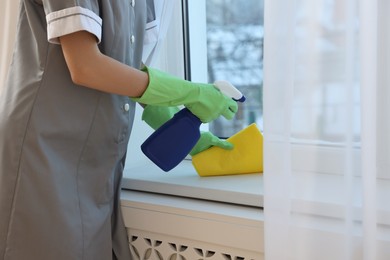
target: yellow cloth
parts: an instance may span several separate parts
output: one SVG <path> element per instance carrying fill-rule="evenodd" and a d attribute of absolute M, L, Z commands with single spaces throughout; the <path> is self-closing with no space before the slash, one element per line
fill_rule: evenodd
<path fill-rule="evenodd" d="M 234 144 L 234 149 L 230 150 L 225 150 L 215 146 L 193 156 L 192 162 L 199 176 L 206 176 L 229 175 L 237 174 L 256 173 L 263 172 L 263 136 L 255 124 L 251 124 L 226 140 Z"/>

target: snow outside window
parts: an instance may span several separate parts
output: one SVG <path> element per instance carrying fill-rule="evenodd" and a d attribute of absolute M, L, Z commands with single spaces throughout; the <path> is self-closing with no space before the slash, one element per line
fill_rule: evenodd
<path fill-rule="evenodd" d="M 207 55 L 207 65 L 208 81 L 213 82 L 216 80 L 228 80 L 240 90 L 247 98 L 246 102 L 239 104 L 239 110 L 233 121 L 229 121 L 221 117 L 210 124 L 210 130 L 220 137 L 228 137 L 239 131 L 252 123 L 256 123 L 259 128 L 262 129 L 262 117 L 263 61 L 263 38 L 264 34 L 263 21 L 263 9 L 264 5 L 262 0 L 248 0 L 244 1 L 224 0 L 208 0 L 206 3 L 206 9 Z"/>

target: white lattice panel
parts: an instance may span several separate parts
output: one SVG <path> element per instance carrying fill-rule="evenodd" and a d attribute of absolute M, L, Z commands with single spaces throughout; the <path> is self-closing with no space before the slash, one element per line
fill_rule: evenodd
<path fill-rule="evenodd" d="M 178 238 L 163 234 L 157 234 L 128 228 L 129 244 L 132 255 L 135 260 L 148 260 L 146 259 L 155 260 L 264 260 L 262 253 L 245 251 L 233 248 L 229 248 L 200 241 L 193 241 L 186 239 Z"/>

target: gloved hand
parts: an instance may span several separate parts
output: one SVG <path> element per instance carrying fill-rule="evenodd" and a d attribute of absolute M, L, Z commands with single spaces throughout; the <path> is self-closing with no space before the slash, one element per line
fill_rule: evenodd
<path fill-rule="evenodd" d="M 237 103 L 229 97 L 224 94 L 211 84 L 193 83 L 189 81 L 183 80 L 151 68 L 145 67 L 144 70 L 149 74 L 149 84 L 146 90 L 140 98 L 131 98 L 137 102 L 149 105 L 171 106 L 184 105 L 204 123 L 214 120 L 221 115 L 228 119 L 232 119 L 238 109 Z"/>
<path fill-rule="evenodd" d="M 142 119 L 150 126 L 155 130 L 159 128 L 162 125 L 173 117 L 175 113 L 181 110 L 177 107 L 168 107 L 148 105 L 143 109 Z M 217 146 L 229 150 L 233 149 L 233 144 L 230 143 L 217 137 L 210 132 L 203 132 L 202 130 L 200 138 L 189 154 L 192 156 L 205 150 L 213 146 Z"/>
<path fill-rule="evenodd" d="M 224 149 L 228 150 L 232 150 L 234 146 L 233 145 L 233 144 L 227 141 L 221 139 L 214 135 L 210 132 L 205 132 L 201 131 L 201 135 L 200 138 L 189 154 L 193 156 L 213 146 L 217 146 Z"/>
<path fill-rule="evenodd" d="M 172 118 L 180 109 L 177 107 L 155 106 L 153 105 L 147 105 L 144 109 L 142 115 L 142 120 L 146 122 L 149 126 L 156 130 L 166 122 Z"/>

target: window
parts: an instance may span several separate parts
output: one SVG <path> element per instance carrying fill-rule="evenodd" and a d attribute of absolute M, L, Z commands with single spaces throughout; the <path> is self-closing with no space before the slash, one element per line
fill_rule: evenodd
<path fill-rule="evenodd" d="M 188 1 L 188 11 L 190 42 L 189 55 L 191 71 L 197 74 L 202 73 L 208 77 L 199 79 L 211 82 L 218 80 L 228 80 L 241 91 L 247 98 L 246 102 L 239 104 L 239 111 L 233 120 L 227 120 L 221 117 L 210 123 L 210 131 L 221 137 L 229 137 L 251 123 L 257 123 L 258 127 L 262 129 L 262 101 L 263 55 L 263 1 L 255 0 L 240 1 L 226 0 L 210 0 L 206 1 Z M 202 11 L 206 21 L 205 23 L 199 22 L 199 18 Z M 206 55 L 199 56 L 200 52 Z M 202 67 L 203 71 L 197 71 Z"/>
<path fill-rule="evenodd" d="M 238 1 L 228 0 L 223 1 L 213 0 L 207 1 L 206 10 L 207 25 L 208 61 L 208 78 L 210 83 L 218 79 L 225 79 L 232 82 L 247 98 L 246 102 L 240 104 L 239 112 L 233 121 L 228 121 L 220 118 L 210 124 L 210 129 L 217 134 L 221 136 L 229 136 L 235 133 L 251 123 L 256 123 L 260 128 L 262 125 L 262 111 L 263 43 L 263 1 L 255 0 Z"/>
<path fill-rule="evenodd" d="M 175 1 L 174 13 L 157 61 L 154 66 L 182 78 L 187 78 L 194 82 L 210 82 L 218 78 L 230 81 L 247 96 L 247 100 L 240 108 L 240 114 L 232 121 L 223 120 L 209 127 L 211 131 L 218 130 L 222 124 L 222 129 L 230 128 L 229 131 L 215 133 L 222 137 L 229 136 L 253 122 L 261 123 L 262 55 L 262 14 L 250 21 L 257 20 L 257 24 L 246 21 L 240 21 L 241 17 L 235 18 L 228 23 L 232 25 L 220 24 L 210 21 L 213 8 L 211 2 L 216 5 L 217 1 L 206 1 L 202 0 L 192 1 L 182 1 Z M 139 147 L 152 132 L 151 128 L 141 121 L 142 109 L 138 106 L 134 125 L 130 141 L 123 183 L 123 188 L 187 197 L 219 201 L 249 206 L 262 207 L 262 174 L 212 177 L 199 177 L 193 168 L 190 160 L 186 160 L 168 173 L 162 171 L 145 157 Z M 217 42 L 214 36 L 221 34 L 235 38 L 234 33 L 238 35 L 236 41 Z M 256 10 L 262 13 L 262 8 L 257 1 L 250 1 L 244 5 L 248 9 L 256 9 L 247 6 L 250 2 L 257 6 Z M 220 45 L 226 57 L 216 56 L 215 46 Z M 246 59 L 249 61 L 240 67 L 240 59 Z M 237 10 L 233 12 L 232 17 L 237 16 L 241 11 Z M 231 1 L 224 1 L 226 9 Z M 211 29 L 210 37 L 207 33 L 207 28 Z M 233 3 L 232 8 L 237 8 L 239 5 Z M 237 53 L 233 53 L 231 48 L 237 49 Z M 238 70 L 233 74 L 231 70 Z M 208 77 L 215 74 L 215 78 Z M 257 31 L 251 34 L 250 30 Z M 245 54 L 246 49 L 251 50 Z M 211 16 L 207 20 L 207 14 Z M 211 64 L 213 68 L 208 70 Z"/>

